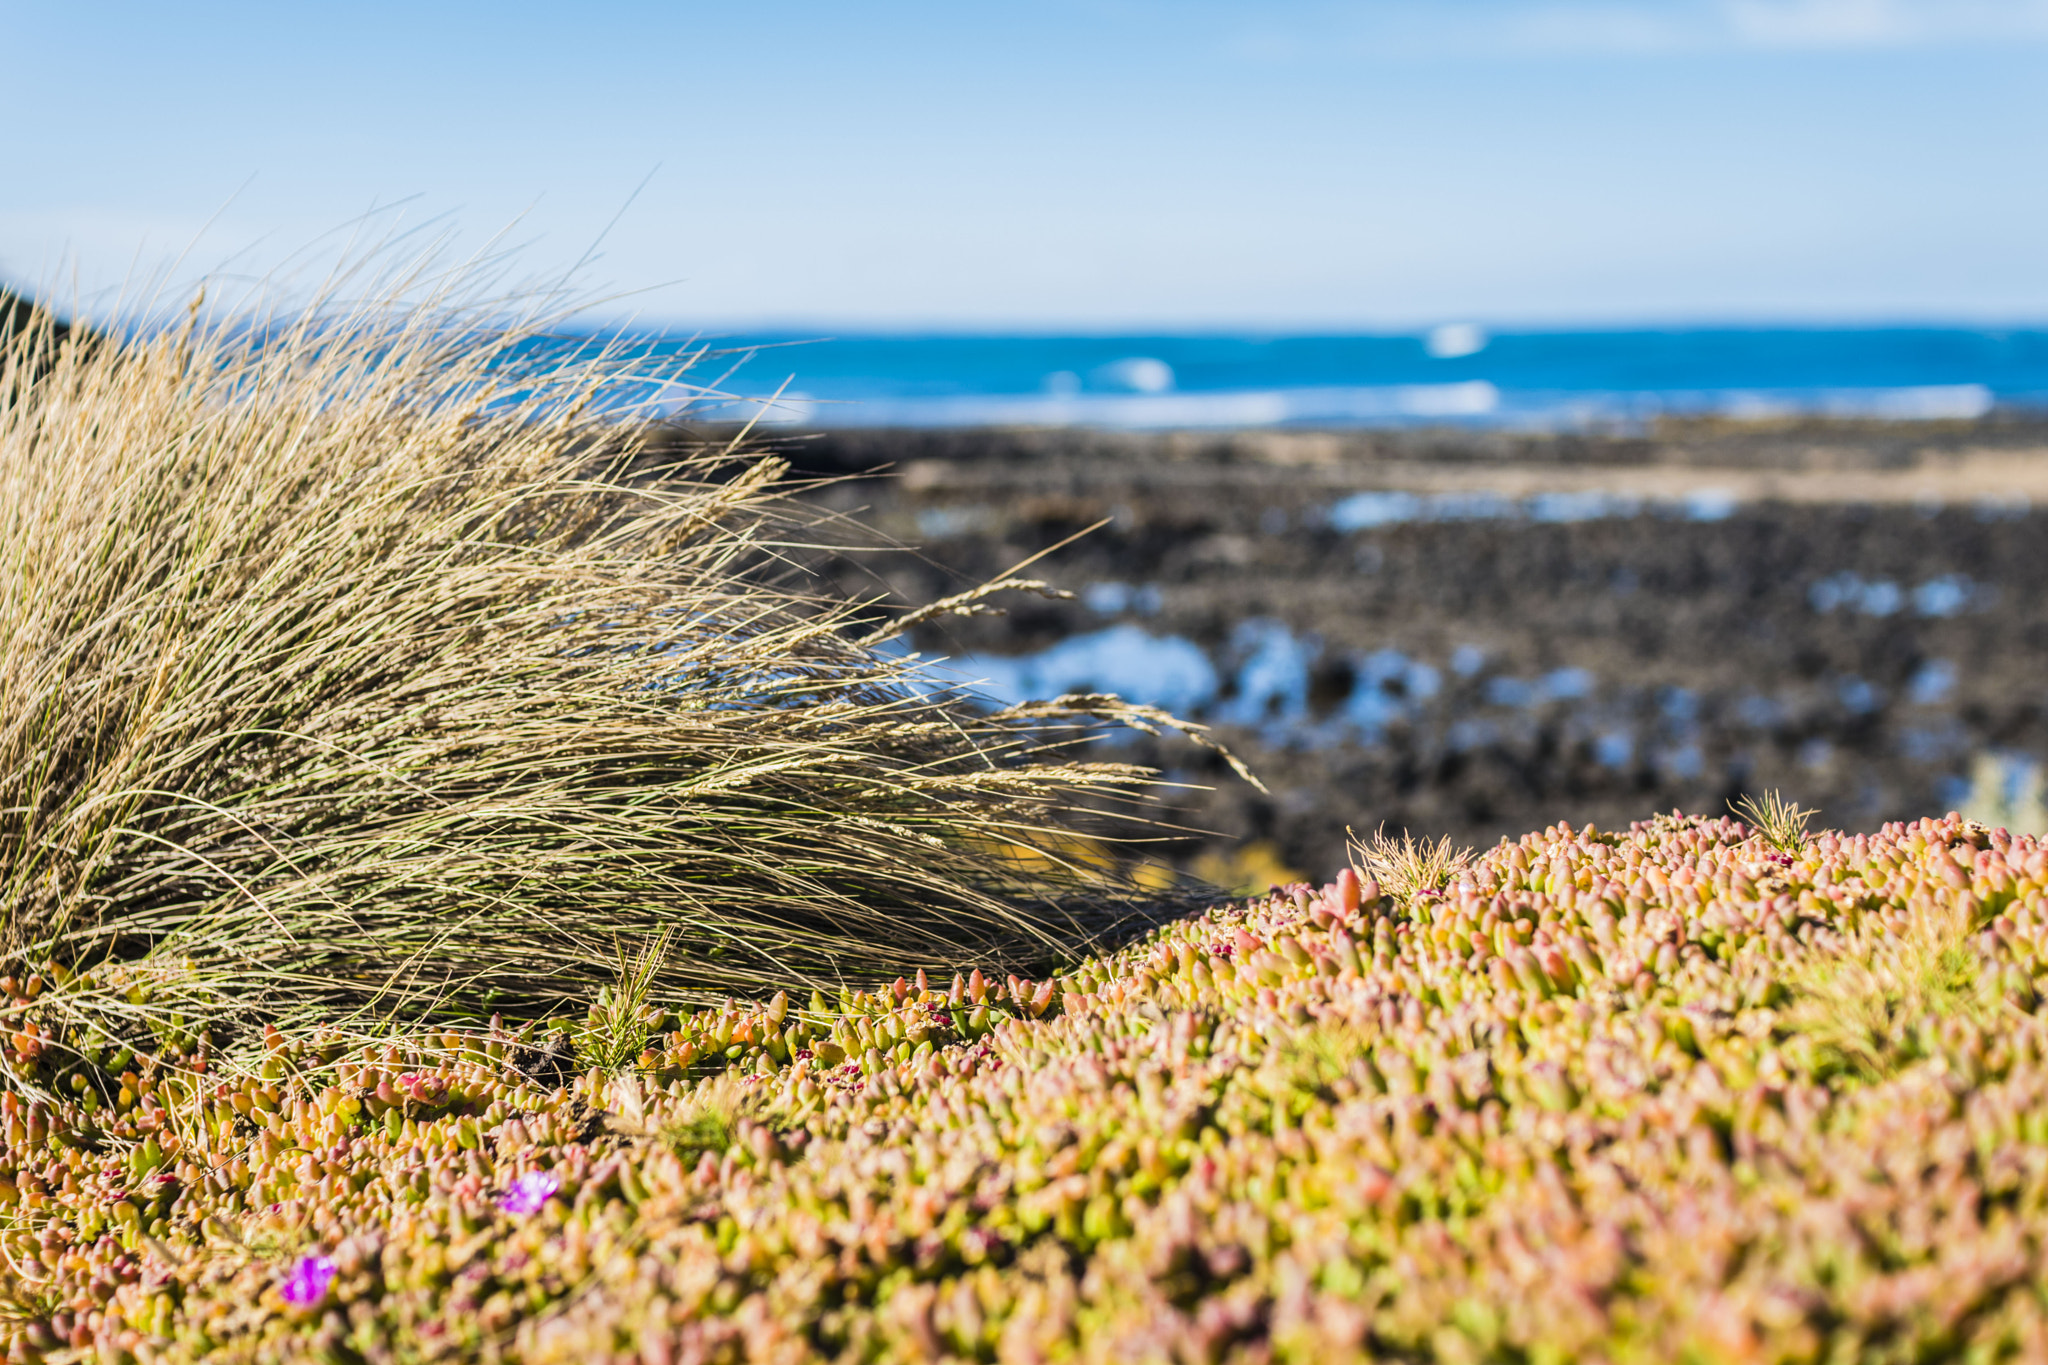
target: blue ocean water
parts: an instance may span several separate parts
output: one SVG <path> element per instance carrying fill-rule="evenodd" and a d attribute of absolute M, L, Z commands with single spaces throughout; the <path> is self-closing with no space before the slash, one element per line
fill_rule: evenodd
<path fill-rule="evenodd" d="M 1664 415 L 1793 416 L 1966 420 L 2003 408 L 2048 408 L 2048 330 L 1943 328 L 1708 328 L 1618 331 L 1489 331 L 1473 325 L 1450 325 L 1408 335 L 754 335 L 663 338 L 657 348 L 709 346 L 715 353 L 699 370 L 708 378 L 738 364 L 720 388 L 747 400 L 705 406 L 699 414 L 816 427 L 882 426 L 1073 425 L 1134 428 L 1331 426 L 1448 423 L 1537 428 L 1630 427 Z"/>

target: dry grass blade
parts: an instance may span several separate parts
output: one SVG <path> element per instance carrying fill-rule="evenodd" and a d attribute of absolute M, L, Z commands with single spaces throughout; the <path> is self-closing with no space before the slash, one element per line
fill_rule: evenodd
<path fill-rule="evenodd" d="M 575 1048 L 580 1062 L 610 1072 L 628 1066 L 640 1055 L 654 1035 L 657 1016 L 650 999 L 655 981 L 673 946 L 673 928 L 666 927 L 630 954 L 622 945 L 618 954 L 617 980 L 599 989 Z"/>
<path fill-rule="evenodd" d="M 916 626 L 944 616 L 1003 615 L 1004 609 L 989 604 L 985 599 L 1005 591 L 1023 591 L 1054 600 L 1071 600 L 1076 595 L 1042 580 L 1005 577 L 938 600 L 911 611 L 862 638 L 858 643 L 864 647 L 874 647 L 899 637 Z"/>
<path fill-rule="evenodd" d="M 1767 845 L 1783 853 L 1795 854 L 1805 845 L 1807 824 L 1819 811 L 1805 809 L 1785 799 L 1776 789 L 1765 792 L 1762 797 L 1745 796 L 1739 801 L 1730 803 L 1729 809 L 1751 826 Z"/>
<path fill-rule="evenodd" d="M 0 361 L 0 731 L 0 949 L 13 963 L 125 964 L 76 986 L 78 1005 L 120 1029 L 170 1010 L 127 1001 L 136 979 L 189 1019 L 357 1007 L 360 1020 L 584 999 L 616 973 L 616 945 L 670 944 L 653 977 L 663 991 L 701 998 L 759 985 L 868 979 L 969 958 L 1021 967 L 1081 948 L 1135 913 L 1097 869 L 1019 869 L 987 851 L 1145 781 L 1135 770 L 1065 762 L 1066 735 L 980 711 L 857 643 L 859 604 L 816 597 L 782 554 L 798 517 L 779 489 L 782 465 L 713 448 L 657 459 L 635 398 L 688 385 L 620 346 L 550 344 L 537 322 L 506 327 L 501 304 L 419 273 L 385 280 L 367 305 L 320 300 L 304 312 L 186 323 L 114 348 L 20 334 Z"/>
<path fill-rule="evenodd" d="M 1433 843 L 1413 838 L 1406 831 L 1397 839 L 1387 834 L 1383 826 L 1366 840 L 1351 832 L 1350 846 L 1353 864 L 1365 878 L 1377 881 L 1383 892 L 1410 906 L 1418 895 L 1441 890 L 1473 861 L 1474 850 L 1457 848 L 1447 836 Z"/>
<path fill-rule="evenodd" d="M 1130 701 L 1111 693 L 1069 693 L 1050 699 L 1020 703 L 998 712 L 991 719 L 1008 722 L 1072 721 L 1080 718 L 1112 722 L 1158 737 L 1168 730 L 1176 731 L 1192 742 L 1220 756 L 1236 775 L 1264 794 L 1268 789 L 1236 755 L 1209 734 L 1209 727 L 1174 716 L 1158 708 Z"/>

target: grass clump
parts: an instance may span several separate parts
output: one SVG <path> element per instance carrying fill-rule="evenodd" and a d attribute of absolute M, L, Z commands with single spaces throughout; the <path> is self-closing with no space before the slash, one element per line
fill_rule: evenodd
<path fill-rule="evenodd" d="M 635 1061 L 653 1039 L 662 1016 L 650 1001 L 656 979 L 672 947 L 673 929 L 665 926 L 655 937 L 630 955 L 621 947 L 616 980 L 599 988 L 574 1046 L 581 1063 L 606 1071 L 618 1071 Z"/>
<path fill-rule="evenodd" d="M 191 316 L 117 345 L 60 344 L 44 325 L 15 331 L 0 358 L 0 952 L 17 981 L 54 962 L 51 1053 L 154 1048 L 192 1056 L 229 1017 L 407 1019 L 586 1000 L 615 973 L 620 943 L 664 990 L 708 998 L 753 985 L 874 979 L 968 955 L 1019 967 L 1084 945 L 1130 912 L 1100 868 L 1005 853 L 1045 846 L 1080 804 L 1140 780 L 1132 768 L 1067 762 L 1047 737 L 1057 706 L 1019 721 L 931 692 L 867 646 L 872 610 L 812 593 L 787 556 L 799 533 L 780 461 L 717 445 L 658 456 L 636 400 L 691 392 L 684 372 L 618 346 L 550 344 L 538 305 L 521 319 L 468 286 L 419 273 L 340 281 L 303 311 Z"/>
<path fill-rule="evenodd" d="M 1352 864 L 1401 905 L 1411 905 L 1417 897 L 1442 891 L 1471 863 L 1473 850 L 1457 848 L 1447 836 L 1434 842 L 1416 838 L 1404 831 L 1398 839 L 1387 834 L 1383 826 L 1367 838 L 1352 837 L 1351 844 Z"/>
<path fill-rule="evenodd" d="M 1776 789 L 1765 792 L 1762 797 L 1745 796 L 1730 805 L 1730 809 L 1749 824 L 1764 842 L 1781 853 L 1791 855 L 1799 852 L 1806 840 L 1806 827 L 1817 811 L 1805 809 L 1786 799 Z"/>

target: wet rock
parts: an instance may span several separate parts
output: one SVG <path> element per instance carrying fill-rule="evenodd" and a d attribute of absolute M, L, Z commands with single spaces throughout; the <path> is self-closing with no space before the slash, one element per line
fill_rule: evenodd
<path fill-rule="evenodd" d="M 1291 867 L 1330 876 L 1347 827 L 1408 829 L 1479 844 L 1554 819 L 1612 825 L 1660 808 L 1716 809 L 1734 796 L 1775 786 L 1851 829 L 1948 810 L 1967 801 L 1988 753 L 2022 765 L 2048 751 L 2048 535 L 2048 436 L 2021 423 L 1752 429 L 1680 428 L 1649 438 L 1545 438 L 1502 433 L 1277 433 L 1225 436 L 924 432 L 839 433 L 797 445 L 817 468 L 893 470 L 832 485 L 812 495 L 920 548 L 883 566 L 886 586 L 909 603 L 961 590 L 1104 518 L 1110 523 L 1032 566 L 1080 598 L 1016 603 L 1009 616 L 933 623 L 913 643 L 1000 690 L 1047 686 L 1166 687 L 1158 697 L 1212 723 L 1273 789 L 1261 796 L 1195 748 L 1141 737 L 1117 753 L 1214 788 L 1176 798 L 1173 815 L 1217 834 L 1173 850 L 1185 866 L 1207 849 L 1269 839 Z M 874 563 L 827 562 L 848 589 L 872 590 Z"/>

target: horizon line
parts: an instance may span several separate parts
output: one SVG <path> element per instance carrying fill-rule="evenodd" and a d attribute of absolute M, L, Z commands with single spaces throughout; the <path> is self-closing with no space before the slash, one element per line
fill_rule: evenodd
<path fill-rule="evenodd" d="M 573 334 L 644 333 L 667 337 L 700 336 L 709 341 L 722 336 L 766 337 L 800 343 L 848 339 L 1290 339 L 1416 338 L 1448 326 L 1474 326 L 1493 338 L 1578 335 L 1614 335 L 1701 332 L 1836 332 L 1933 331 L 1975 333 L 2048 332 L 2048 313 L 2028 316 L 1909 315 L 1741 317 L 1679 317 L 1570 321 L 1489 321 L 1484 315 L 1448 314 L 1429 322 L 1345 324 L 1223 321 L 1177 325 L 1156 322 L 1123 324 L 970 322 L 794 321 L 783 319 L 680 321 L 607 319 L 565 329 Z"/>

